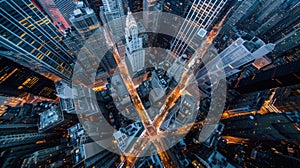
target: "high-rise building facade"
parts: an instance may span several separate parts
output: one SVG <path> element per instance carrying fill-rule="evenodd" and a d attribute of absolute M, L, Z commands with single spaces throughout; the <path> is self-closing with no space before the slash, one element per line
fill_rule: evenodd
<path fill-rule="evenodd" d="M 59 10 L 69 25 L 71 25 L 71 23 L 69 19 L 73 13 L 73 10 L 74 12 L 76 6 L 74 2 L 74 0 L 53 0 L 55 4 L 55 5 Z"/>
<path fill-rule="evenodd" d="M 115 42 L 116 43 L 120 40 L 121 40 L 124 35 L 125 31 L 125 25 L 124 6 L 123 8 L 122 0 L 103 0 L 103 5 L 104 6 L 100 7 L 100 17 L 103 23 L 106 23 L 108 27 L 113 39 Z"/>
<path fill-rule="evenodd" d="M 244 94 L 237 95 L 239 96 L 231 102 L 230 103 L 228 108 L 228 112 L 250 112 L 259 110 L 261 108 L 267 97 L 268 91 L 258 91 L 260 92 L 256 92 Z"/>
<path fill-rule="evenodd" d="M 126 21 L 125 36 L 127 48 L 126 49 L 127 59 L 130 65 L 129 67 L 131 72 L 134 73 L 135 73 L 143 69 L 145 65 L 145 51 L 142 44 L 143 43 L 143 39 L 138 36 L 139 34 L 138 35 L 139 32 L 137 23 L 130 11 L 127 16 Z"/>
<path fill-rule="evenodd" d="M 88 39 L 88 37 L 92 35 L 95 31 L 99 30 L 100 25 L 93 10 L 90 8 L 85 6 L 83 2 L 77 2 L 77 6 L 75 10 L 73 11 L 73 15 L 69 18 L 72 24 L 76 29 L 82 37 L 84 39 Z"/>
<path fill-rule="evenodd" d="M 62 35 L 58 29 L 52 24 L 30 0 L 23 0 L 25 1 L 17 0 L 14 1 L 10 0 L 0 1 L 0 24 L 0 35 L 0 44 L 4 51 L 2 55 L 17 62 L 18 63 L 31 69 L 39 73 L 44 74 L 50 73 L 53 74 L 59 78 L 70 80 L 72 73 L 72 65 L 75 59 L 70 51 L 62 41 Z"/>
<path fill-rule="evenodd" d="M 152 13 L 161 12 L 162 10 L 162 5 L 160 0 L 144 0 L 143 3 L 143 12 L 146 12 L 143 15 L 143 20 L 146 28 L 147 27 L 151 27 L 153 32 L 154 31 L 157 29 L 159 22 L 159 16 Z"/>
<path fill-rule="evenodd" d="M 175 53 L 178 57 L 179 56 L 185 52 L 192 40 L 192 39 L 204 37 L 209 29 L 211 28 L 214 21 L 219 14 L 223 8 L 227 1 L 228 0 L 217 0 L 213 1 L 209 0 L 194 0 L 185 18 L 185 20 L 181 26 L 176 37 L 171 46 L 171 51 Z"/>
<path fill-rule="evenodd" d="M 46 13 L 52 20 L 56 26 L 58 26 L 61 31 L 65 31 L 63 30 L 70 28 L 69 24 L 66 20 L 65 18 L 57 7 L 54 1 L 55 0 L 37 0 L 39 3 L 43 8 L 43 9 Z"/>
<path fill-rule="evenodd" d="M 56 99 L 56 93 L 54 83 L 49 79 L 35 72 L 8 59 L 4 57 L 0 57 L 0 63 L 1 61 L 0 70 L 0 92 L 5 95 L 18 97 L 20 95 L 24 93 L 31 93 L 35 95 L 44 97 L 52 99 Z"/>
<path fill-rule="evenodd" d="M 246 39 L 239 38 L 235 41 L 218 55 L 223 64 L 223 67 L 226 77 L 228 77 L 236 73 L 240 72 L 239 68 L 248 63 L 267 54 L 273 50 L 274 48 L 274 44 L 270 43 L 266 44 L 260 39 L 253 37 L 253 38 L 249 40 L 244 40 Z M 207 66 L 209 67 L 214 65 L 214 64 L 218 63 L 217 58 L 215 58 L 206 65 Z"/>
<path fill-rule="evenodd" d="M 241 22 L 250 15 L 253 11 L 258 6 L 259 2 L 258 0 L 242 0 L 244 1 L 239 1 L 233 6 L 233 10 L 231 11 L 227 20 L 224 24 L 221 29 L 220 34 L 225 35 L 227 35 L 232 28 L 233 28 Z"/>

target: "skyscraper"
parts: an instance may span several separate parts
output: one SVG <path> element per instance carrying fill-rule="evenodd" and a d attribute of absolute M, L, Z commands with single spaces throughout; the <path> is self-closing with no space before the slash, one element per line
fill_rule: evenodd
<path fill-rule="evenodd" d="M 242 0 L 244 1 L 239 1 L 235 4 L 234 8 L 230 14 L 227 20 L 224 24 L 221 29 L 220 34 L 225 35 L 234 27 L 237 25 L 250 15 L 253 11 L 258 6 L 259 2 L 258 0 Z"/>
<path fill-rule="evenodd" d="M 52 81 L 41 75 L 10 60 L 4 57 L 0 57 L 0 63 L 1 61 L 0 70 L 0 93 L 9 96 L 13 96 L 17 97 L 22 94 L 27 92 L 35 95 L 53 99 L 57 98 L 56 97 L 55 93 L 56 95 L 55 87 L 53 81 Z"/>
<path fill-rule="evenodd" d="M 223 67 L 226 77 L 228 77 L 238 72 L 241 72 L 239 68 L 248 63 L 267 54 L 273 50 L 274 48 L 274 44 L 270 43 L 266 44 L 260 39 L 254 37 L 251 39 L 247 40 L 240 38 L 239 38 L 219 54 L 219 57 L 223 64 Z M 209 67 L 210 67 L 217 63 L 218 63 L 217 58 L 216 58 L 205 65 Z"/>
<path fill-rule="evenodd" d="M 49 17 L 53 20 L 54 24 L 58 26 L 61 31 L 65 31 L 64 30 L 69 28 L 70 27 L 68 22 L 67 22 L 65 18 L 57 7 L 54 1 L 55 0 L 37 0 L 39 3 L 43 8 L 43 9 Z"/>
<path fill-rule="evenodd" d="M 31 69 L 41 74 L 45 74 L 50 73 L 59 78 L 70 80 L 72 73 L 72 65 L 75 59 L 69 50 L 62 41 L 62 35 L 58 29 L 38 10 L 30 0 L 23 0 L 25 1 L 17 0 L 14 1 L 10 0 L 0 1 L 0 28 L 0 44 L 3 49 L 2 55 L 17 62 L 18 63 Z"/>
<path fill-rule="evenodd" d="M 171 51 L 175 53 L 178 57 L 179 56 L 184 53 L 192 41 L 192 39 L 196 40 L 196 38 L 200 38 L 204 37 L 209 29 L 211 28 L 214 21 L 223 8 L 227 1 L 228 0 L 217 0 L 213 1 L 209 0 L 194 0 L 182 25 L 180 28 L 178 33 L 176 37 L 171 46 Z"/>
<path fill-rule="evenodd" d="M 122 0 L 103 0 L 103 5 L 104 6 L 100 7 L 101 13 L 100 11 L 100 16 L 103 23 L 107 23 L 109 25 L 107 25 L 110 30 L 108 31 L 111 33 L 112 37 L 115 41 L 115 43 L 120 40 L 124 34 L 125 30 L 125 23 L 124 8 L 122 2 Z"/>
<path fill-rule="evenodd" d="M 143 11 L 148 13 L 144 13 L 143 16 L 143 20 L 146 27 L 152 27 L 152 31 L 156 29 L 158 27 L 159 21 L 159 17 L 156 15 L 152 14 L 152 12 L 158 12 L 162 11 L 162 5 L 160 1 L 158 0 L 144 0 L 143 3 Z"/>
<path fill-rule="evenodd" d="M 143 48 L 142 43 L 143 39 L 138 36 L 139 31 L 138 28 L 137 23 L 130 11 L 127 16 L 126 21 L 125 36 L 127 48 L 126 47 L 126 51 L 127 57 L 126 58 L 128 61 L 130 65 L 129 68 L 131 72 L 131 73 L 135 73 L 143 69 L 145 65 L 145 51 Z"/>
<path fill-rule="evenodd" d="M 76 5 L 75 6 L 74 0 L 53 0 L 56 6 L 59 10 L 65 19 L 68 23 L 70 26 L 71 24 L 71 23 L 69 19 L 71 16 L 71 15 L 75 9 Z"/>
<path fill-rule="evenodd" d="M 258 92 L 249 93 L 245 94 L 241 94 L 236 97 L 236 99 L 231 102 L 228 108 L 228 112 L 250 112 L 260 110 L 267 97 L 268 91 L 260 91 Z"/>
<path fill-rule="evenodd" d="M 84 39 L 89 39 L 87 38 L 95 32 L 95 31 L 99 30 L 100 25 L 93 10 L 90 8 L 85 6 L 83 2 L 77 2 L 77 6 L 75 10 L 73 11 L 73 15 L 69 18 L 72 24 L 76 29 L 82 37 Z"/>

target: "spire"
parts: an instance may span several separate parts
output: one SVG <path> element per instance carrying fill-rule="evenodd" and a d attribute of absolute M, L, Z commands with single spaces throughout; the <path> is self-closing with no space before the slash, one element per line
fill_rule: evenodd
<path fill-rule="evenodd" d="M 128 11 L 126 19 L 126 27 L 130 27 L 132 25 L 136 25 L 136 23 L 135 19 L 132 14 L 132 12 L 131 12 L 129 7 L 128 6 Z"/>

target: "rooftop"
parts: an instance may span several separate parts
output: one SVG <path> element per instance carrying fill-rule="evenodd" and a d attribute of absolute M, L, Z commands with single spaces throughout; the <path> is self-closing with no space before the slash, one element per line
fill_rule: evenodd
<path fill-rule="evenodd" d="M 39 114 L 40 116 L 39 127 L 39 131 L 45 131 L 56 125 L 61 122 L 64 121 L 64 117 L 62 112 L 59 106 L 50 106 L 52 107 L 48 110 L 44 112 Z"/>

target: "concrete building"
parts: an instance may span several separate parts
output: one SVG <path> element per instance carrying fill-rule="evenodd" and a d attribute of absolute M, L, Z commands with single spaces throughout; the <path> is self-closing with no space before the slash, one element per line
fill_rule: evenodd
<path fill-rule="evenodd" d="M 287 86 L 288 87 L 277 88 L 274 94 L 275 94 L 272 100 L 270 105 L 274 107 L 275 107 L 276 111 L 280 112 L 299 111 L 300 111 L 300 105 L 299 107 L 300 99 L 300 94 L 299 92 L 300 86 L 298 83 L 297 85 Z"/>
<path fill-rule="evenodd" d="M 120 75 L 118 74 L 119 75 L 112 76 L 111 79 L 111 87 L 110 89 L 111 95 L 117 108 L 118 109 L 122 109 L 127 106 L 127 105 L 131 103 L 131 101 L 130 97 L 129 92 L 128 92 L 124 82 Z"/>
<path fill-rule="evenodd" d="M 33 153 L 26 156 L 25 157 L 23 161 L 22 167 L 26 167 L 29 165 L 33 165 L 42 166 L 48 163 L 52 163 L 50 161 L 56 162 L 55 161 L 59 160 L 59 155 L 61 155 L 63 150 L 65 150 L 63 145 L 59 145 L 61 146 L 57 146 L 40 150 L 37 151 Z M 61 160 L 64 158 L 60 158 Z"/>
<path fill-rule="evenodd" d="M 158 155 L 159 154 L 154 154 L 156 155 L 152 155 L 148 157 L 140 157 L 136 164 L 138 166 L 136 166 L 137 168 L 150 167 L 162 168 L 165 166 L 163 166 L 161 161 Z"/>
<path fill-rule="evenodd" d="M 228 108 L 228 112 L 249 112 L 256 111 L 260 109 L 264 103 L 267 97 L 268 91 L 259 91 L 257 92 L 247 93 L 239 95 L 237 98 L 230 103 Z"/>
<path fill-rule="evenodd" d="M 49 129 L 58 125 L 64 121 L 64 116 L 62 111 L 61 111 L 59 106 L 53 106 L 48 110 L 44 112 L 39 114 L 40 115 L 39 126 L 39 131 L 42 132 L 43 132 Z"/>
<path fill-rule="evenodd" d="M 116 161 L 117 161 L 119 156 L 113 153 L 112 153 L 98 145 L 97 142 L 90 142 L 92 143 L 87 143 L 73 149 L 72 154 L 73 152 L 74 162 L 75 162 L 74 167 L 83 167 L 81 166 L 88 167 L 93 167 L 91 166 L 100 167 L 112 167 Z"/>
<path fill-rule="evenodd" d="M 68 129 L 68 138 L 69 136 L 68 146 L 80 146 L 78 145 L 83 144 L 85 139 L 87 135 L 84 129 L 80 123 L 78 123 L 74 125 L 69 128 Z"/>
<path fill-rule="evenodd" d="M 300 71 L 298 67 L 300 66 L 300 60 L 293 62 L 278 66 L 264 71 L 255 73 L 252 75 L 248 77 L 242 79 L 235 85 L 235 89 L 240 92 L 242 93 L 246 93 L 264 90 L 279 87 L 283 87 L 298 84 L 300 81 L 300 79 L 296 76 L 300 75 Z M 251 87 L 255 85 L 257 87 Z"/>
<path fill-rule="evenodd" d="M 229 15 L 227 20 L 222 27 L 220 31 L 220 34 L 225 35 L 229 34 L 232 29 L 233 28 L 237 26 L 247 18 L 257 7 L 259 3 L 259 0 L 242 0 L 244 1 L 239 1 L 234 4 L 233 8 Z M 227 37 L 224 38 L 227 39 Z"/>
<path fill-rule="evenodd" d="M 161 129 L 166 130 L 170 130 L 182 127 L 190 123 L 195 121 L 195 118 L 199 108 L 199 104 L 198 100 L 194 97 L 188 94 L 184 94 L 176 103 L 176 104 L 170 111 L 168 115 L 163 123 L 161 127 Z"/>

